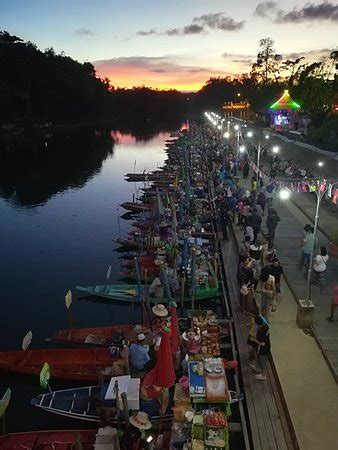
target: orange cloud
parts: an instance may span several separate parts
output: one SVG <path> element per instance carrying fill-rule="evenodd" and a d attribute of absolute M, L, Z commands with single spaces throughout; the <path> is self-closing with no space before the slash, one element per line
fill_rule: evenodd
<path fill-rule="evenodd" d="M 160 89 L 176 89 L 182 91 L 195 91 L 201 88 L 210 77 L 227 75 L 212 69 L 198 66 L 180 65 L 165 57 L 123 57 L 107 60 L 93 62 L 98 75 L 103 78 L 106 77 L 110 79 L 111 83 L 114 87 L 120 87 L 131 88 L 135 86 L 149 86 Z"/>

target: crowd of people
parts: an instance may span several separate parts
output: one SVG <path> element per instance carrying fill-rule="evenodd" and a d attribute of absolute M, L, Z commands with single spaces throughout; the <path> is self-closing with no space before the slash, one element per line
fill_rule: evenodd
<path fill-rule="evenodd" d="M 263 355 L 268 355 L 270 351 L 269 326 L 270 314 L 275 312 L 282 299 L 282 285 L 284 277 L 283 267 L 279 261 L 274 242 L 280 218 L 275 207 L 278 184 L 275 180 L 279 162 L 278 158 L 274 158 L 271 164 L 271 172 L 270 179 L 263 184 L 263 179 L 256 174 L 252 176 L 249 190 L 247 178 L 250 172 L 250 167 L 247 155 L 242 160 L 238 160 L 229 152 L 225 159 L 214 162 L 214 179 L 217 196 L 215 200 L 218 207 L 221 226 L 224 240 L 228 240 L 228 227 L 231 222 L 243 230 L 243 238 L 239 237 L 238 228 L 235 228 L 238 242 L 239 260 L 237 275 L 240 293 L 240 304 L 242 312 L 250 318 L 250 327 L 248 343 L 252 351 L 251 355 L 261 356 L 251 366 L 253 370 L 257 371 L 256 379 L 265 380 Z M 301 248 L 298 269 L 305 269 L 305 278 L 309 269 L 311 252 L 315 249 L 311 278 L 312 284 L 322 286 L 328 260 L 327 248 L 321 246 L 317 253 L 312 224 L 307 224 L 304 228 L 304 233 L 300 244 Z M 290 160 L 284 170 L 287 175 L 304 177 L 308 172 L 298 168 Z M 338 301 L 332 303 L 331 314 L 328 320 L 332 321 Z"/>

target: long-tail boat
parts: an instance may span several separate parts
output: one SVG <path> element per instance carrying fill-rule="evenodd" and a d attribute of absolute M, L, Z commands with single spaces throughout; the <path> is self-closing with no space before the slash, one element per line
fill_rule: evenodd
<path fill-rule="evenodd" d="M 75 328 L 56 331 L 51 337 L 45 339 L 52 342 L 57 342 L 74 346 L 93 346 L 98 347 L 121 346 L 123 340 L 131 342 L 137 340 L 137 335 L 134 325 L 115 325 L 108 327 Z M 145 325 L 140 325 L 140 333 L 144 333 L 145 335 L 150 331 L 149 326 Z"/>
<path fill-rule="evenodd" d="M 126 359 L 123 355 L 125 349 L 112 356 L 110 349 L 104 348 L 85 348 L 77 349 L 57 349 L 35 350 L 18 351 L 0 352 L 0 369 L 16 373 L 35 375 L 39 375 L 43 365 L 46 361 L 51 367 L 52 377 L 56 379 L 84 381 L 87 382 L 96 382 L 101 375 L 105 379 L 109 378 L 113 375 L 122 375 L 128 373 L 128 365 Z"/>
<path fill-rule="evenodd" d="M 57 430 L 53 431 L 37 431 L 27 432 L 8 434 L 0 436 L 0 446 L 1 450 L 31 450 L 35 449 L 42 450 L 49 450 L 53 449 L 58 450 L 63 450 L 75 447 L 76 442 L 81 442 L 81 448 L 84 450 L 93 450 L 97 433 L 97 430 Z"/>
<path fill-rule="evenodd" d="M 138 289 L 137 285 L 99 285 L 95 286 L 90 286 L 84 287 L 80 286 L 76 286 L 77 290 L 84 292 L 90 295 L 101 297 L 114 301 L 118 301 L 129 302 L 137 300 L 138 296 Z M 213 298 L 219 295 L 218 283 L 216 287 L 208 287 L 199 289 L 194 293 L 195 300 L 205 300 Z M 148 297 L 148 301 L 151 303 L 167 303 L 167 298 Z M 150 286 L 142 286 L 142 295 L 147 295 Z M 191 297 L 185 297 L 183 301 L 191 301 Z"/>

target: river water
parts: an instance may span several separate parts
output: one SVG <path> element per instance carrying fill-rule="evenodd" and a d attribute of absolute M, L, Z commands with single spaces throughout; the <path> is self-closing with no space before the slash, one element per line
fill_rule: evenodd
<path fill-rule="evenodd" d="M 111 283 L 117 283 L 121 266 L 120 254 L 114 250 L 119 246 L 112 241 L 121 233 L 124 237 L 132 223 L 119 218 L 125 211 L 118 205 L 125 201 L 130 201 L 138 186 L 124 181 L 124 174 L 135 171 L 152 170 L 162 165 L 165 159 L 164 142 L 177 127 L 172 126 L 132 132 L 128 129 L 80 129 L 75 132 L 54 136 L 39 142 L 31 141 L 14 151 L 1 154 L 0 179 L 0 241 L 1 255 L 0 262 L 1 284 L 0 350 L 20 350 L 23 337 L 30 329 L 33 334 L 32 348 L 48 347 L 44 339 L 57 330 L 68 327 L 64 297 L 69 288 L 76 298 L 75 285 L 107 284 L 106 274 L 108 267 L 112 266 Z M 41 392 L 38 378 L 0 374 L 0 397 L 8 386 L 12 388 L 12 400 L 7 412 L 7 432 L 35 429 L 80 427 L 84 424 L 79 421 L 72 422 L 47 413 L 40 412 L 29 404 L 30 398 Z M 73 321 L 75 327 L 100 326 L 119 323 L 129 323 L 140 319 L 140 312 L 129 305 L 109 305 L 80 301 L 73 303 Z M 51 388 L 58 388 L 64 386 L 51 379 Z"/>

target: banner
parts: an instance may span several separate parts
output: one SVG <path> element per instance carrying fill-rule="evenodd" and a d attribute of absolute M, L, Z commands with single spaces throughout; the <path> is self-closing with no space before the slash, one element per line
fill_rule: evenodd
<path fill-rule="evenodd" d="M 9 388 L 8 387 L 5 393 L 0 401 L 0 419 L 2 419 L 5 413 L 10 401 L 11 397 L 11 389 Z"/>
<path fill-rule="evenodd" d="M 72 294 L 71 290 L 68 290 L 68 291 L 65 297 L 65 304 L 67 309 L 69 309 L 72 303 Z"/>
<path fill-rule="evenodd" d="M 46 362 L 45 362 L 41 370 L 40 375 L 40 383 L 41 387 L 45 389 L 48 385 L 50 379 L 51 371 L 49 364 Z"/>

